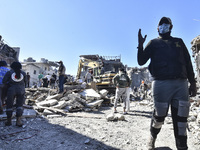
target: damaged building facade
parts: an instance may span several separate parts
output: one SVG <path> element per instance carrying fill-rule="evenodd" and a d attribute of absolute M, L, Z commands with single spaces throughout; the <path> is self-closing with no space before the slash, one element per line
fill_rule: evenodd
<path fill-rule="evenodd" d="M 19 57 L 20 48 L 18 47 L 11 47 L 8 45 L 4 43 L 2 39 L 0 39 L 0 58 L 1 62 L 3 60 L 7 62 L 8 66 L 13 62 L 16 61 L 18 61 Z"/>
<path fill-rule="evenodd" d="M 42 73 L 44 76 L 48 74 L 52 75 L 54 73 L 56 74 L 57 73 L 57 69 L 55 69 L 59 66 L 58 65 L 56 62 L 48 61 L 47 59 L 43 58 L 41 58 L 40 62 L 35 62 L 37 61 L 30 57 L 29 58 L 24 60 L 24 62 L 21 62 L 22 66 L 22 68 L 26 73 L 29 72 L 30 78 L 30 86 L 37 85 L 38 81 L 38 75 Z"/>
<path fill-rule="evenodd" d="M 134 89 L 134 87 L 138 88 L 138 86 L 139 88 L 143 80 L 146 84 L 151 84 L 152 80 L 151 74 L 150 73 L 148 69 L 148 67 L 139 68 L 135 67 L 127 67 L 126 70 L 127 68 L 127 73 L 131 80 L 131 88 Z"/>

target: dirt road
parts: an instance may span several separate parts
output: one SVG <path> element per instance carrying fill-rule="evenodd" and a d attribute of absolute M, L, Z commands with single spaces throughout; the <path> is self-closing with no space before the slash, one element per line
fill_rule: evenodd
<path fill-rule="evenodd" d="M 23 128 L 15 127 L 15 120 L 13 120 L 13 125 L 9 127 L 5 127 L 3 121 L 0 122 L 0 150 L 61 150 L 147 150 L 147 143 L 149 136 L 149 127 L 151 115 L 152 107 L 148 105 L 142 105 L 137 102 L 131 102 L 131 112 L 127 115 L 125 115 L 125 121 L 120 121 L 108 122 L 105 117 L 112 112 L 111 107 L 102 107 L 98 110 L 93 112 L 86 112 L 68 113 L 70 115 L 51 118 L 46 118 L 39 116 L 35 118 L 24 119 L 25 125 L 27 125 Z M 156 150 L 176 150 L 173 133 L 173 129 L 170 117 L 166 117 L 166 122 L 163 127 L 160 133 L 156 142 Z M 200 144 L 196 143 L 196 137 L 193 136 L 191 132 L 188 132 L 188 140 L 189 150 L 200 150 Z M 122 113 L 122 109 L 120 106 L 118 109 L 119 113 Z"/>

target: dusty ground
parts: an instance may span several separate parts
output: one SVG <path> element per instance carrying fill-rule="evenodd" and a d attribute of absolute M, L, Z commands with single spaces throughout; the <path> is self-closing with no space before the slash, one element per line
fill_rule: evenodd
<path fill-rule="evenodd" d="M 98 110 L 94 112 L 84 112 L 70 113 L 66 116 L 64 116 L 53 118 L 45 118 L 41 116 L 34 118 L 23 119 L 26 125 L 23 129 L 15 126 L 15 121 L 13 118 L 13 125 L 9 127 L 4 127 L 4 121 L 0 121 L 0 150 L 61 150 L 122 150 L 146 150 L 149 133 L 149 127 L 152 107 L 147 105 L 140 105 L 139 102 L 131 102 L 131 112 L 125 116 L 126 121 L 122 121 L 108 122 L 105 117 L 112 112 L 112 107 L 102 107 Z M 167 117 L 166 119 L 168 123 L 164 124 L 156 142 L 156 150 L 176 150 L 174 141 L 172 124 L 170 122 L 170 117 Z M 200 146 L 191 132 L 188 132 L 189 140 L 188 139 L 189 150 L 199 150 Z M 122 109 L 120 106 L 118 109 L 119 113 L 122 113 Z"/>

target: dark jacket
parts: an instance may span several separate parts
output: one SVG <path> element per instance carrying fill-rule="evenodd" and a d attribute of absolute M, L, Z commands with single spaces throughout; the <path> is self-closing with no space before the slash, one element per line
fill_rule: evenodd
<path fill-rule="evenodd" d="M 116 74 L 113 78 L 113 81 L 114 85 L 120 88 L 122 88 L 129 87 L 131 82 L 130 81 L 129 77 L 124 73 L 120 74 Z"/>
<path fill-rule="evenodd" d="M 178 79 L 188 79 L 190 83 L 194 83 L 195 81 L 194 77 L 194 73 L 189 53 L 182 39 L 178 38 L 174 38 L 170 36 L 168 38 L 164 39 L 160 37 L 152 40 L 148 43 L 144 50 L 142 49 L 138 49 L 138 64 L 140 65 L 144 65 L 150 58 L 151 60 L 149 66 L 149 70 L 151 74 L 155 80 Z"/>
<path fill-rule="evenodd" d="M 16 85 L 20 85 L 25 87 L 26 79 L 26 73 L 22 71 L 21 70 L 21 74 L 24 76 L 22 78 L 22 75 L 20 79 L 15 79 L 14 73 L 15 74 L 14 70 L 9 70 L 11 71 L 8 71 L 5 75 L 3 79 L 3 84 L 8 84 L 9 86 Z"/>

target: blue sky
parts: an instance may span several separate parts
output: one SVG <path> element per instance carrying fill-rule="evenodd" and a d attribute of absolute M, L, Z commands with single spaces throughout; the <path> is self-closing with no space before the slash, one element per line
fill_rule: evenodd
<path fill-rule="evenodd" d="M 76 75 L 79 59 L 79 55 L 94 54 L 98 54 L 102 56 L 117 56 L 121 55 L 122 62 L 130 67 L 138 67 L 137 60 L 137 47 L 138 43 L 137 34 L 140 27 L 142 30 L 142 35 L 147 34 L 146 44 L 151 39 L 158 37 L 157 28 L 158 22 L 161 17 L 166 16 L 171 18 L 173 23 L 172 36 L 178 37 L 182 38 L 191 54 L 191 40 L 200 34 L 200 18 L 198 6 L 200 5 L 200 0 L 170 0 L 166 1 L 154 0 L 0 0 L 0 12 L 1 16 L 0 23 L 0 34 L 7 43 L 8 44 L 13 47 L 20 47 L 20 55 L 19 60 L 22 61 L 30 57 L 39 62 L 41 58 L 45 58 L 51 61 L 63 60 L 67 74 Z"/>

